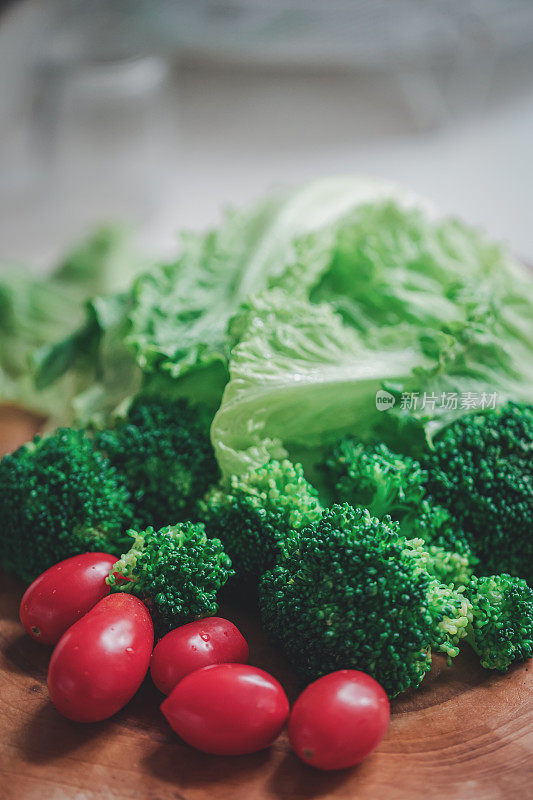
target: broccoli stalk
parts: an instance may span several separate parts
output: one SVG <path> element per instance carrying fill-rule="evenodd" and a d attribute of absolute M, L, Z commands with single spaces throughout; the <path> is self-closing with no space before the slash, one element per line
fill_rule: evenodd
<path fill-rule="evenodd" d="M 156 628 L 162 633 L 191 620 L 215 614 L 217 610 L 217 593 L 233 573 L 230 560 L 218 539 L 207 537 L 203 524 L 187 522 L 155 530 L 151 527 L 141 532 L 129 531 L 134 540 L 131 548 L 113 567 L 107 581 L 112 591 L 133 593 L 144 601 L 150 609 Z"/>
<path fill-rule="evenodd" d="M 4 567 L 26 581 L 32 581 L 47 568 L 70 556 L 87 551 L 104 551 L 119 555 L 127 539 L 124 532 L 132 524 L 133 512 L 129 493 L 125 483 L 105 456 L 95 449 L 92 441 L 83 431 L 64 428 L 45 438 L 38 436 L 31 442 L 0 460 L 0 553 Z"/>

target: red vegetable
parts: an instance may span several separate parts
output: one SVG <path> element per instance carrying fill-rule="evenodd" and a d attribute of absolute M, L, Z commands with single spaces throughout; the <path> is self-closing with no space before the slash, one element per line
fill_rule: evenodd
<path fill-rule="evenodd" d="M 67 630 L 56 646 L 51 658 L 48 675 L 48 686 L 51 700 L 59 712 L 70 719 L 82 722 L 92 722 L 102 720 L 113 715 L 133 697 L 147 673 L 153 645 L 153 625 L 146 606 L 136 597 L 126 594 L 113 594 L 99 601 L 95 607 Z"/>
<path fill-rule="evenodd" d="M 289 709 L 288 700 L 282 687 L 271 675 L 257 668 L 241 664 L 219 664 L 206 667 L 191 673 L 181 680 L 161 705 L 161 709 L 173 729 L 185 742 L 204 752 L 220 755 L 237 755 L 255 752 L 266 748 L 277 738 L 285 723 Z"/>
<path fill-rule="evenodd" d="M 116 560 L 114 556 L 104 553 L 86 553 L 71 557 L 51 567 L 40 575 L 28 588 L 23 596 L 20 607 L 20 617 L 22 624 L 29 635 L 37 641 L 47 645 L 56 644 L 64 632 L 75 622 L 86 613 L 101 599 L 110 592 L 105 580 Z"/>
<path fill-rule="evenodd" d="M 293 707 L 290 717 L 288 729 L 290 743 L 296 753 L 304 762 L 323 770 L 341 769 L 355 765 L 368 756 L 382 740 L 388 725 L 390 714 L 389 700 L 381 685 L 365 673 L 353 670 L 340 670 L 324 676 L 308 686 L 299 697 Z"/>
<path fill-rule="evenodd" d="M 151 658 L 150 670 L 153 681 L 157 688 L 165 694 L 169 694 L 179 681 L 186 675 L 202 667 L 219 663 L 247 663 L 249 651 L 246 641 L 234 624 L 227 620 L 216 617 L 209 617 L 183 625 L 164 636 L 157 644 Z"/>

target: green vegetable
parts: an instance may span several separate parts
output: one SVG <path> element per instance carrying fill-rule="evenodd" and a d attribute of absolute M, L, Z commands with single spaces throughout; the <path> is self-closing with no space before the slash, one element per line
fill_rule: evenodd
<path fill-rule="evenodd" d="M 36 388 L 44 390 L 54 385 L 56 381 L 69 379 L 76 385 L 77 390 L 71 402 L 73 416 L 80 426 L 105 426 L 130 398 L 140 390 L 143 376 L 125 342 L 125 336 L 128 329 L 127 312 L 130 306 L 129 295 L 118 294 L 97 298 L 87 303 L 87 319 L 81 327 L 65 339 L 51 347 L 43 347 L 34 354 Z"/>
<path fill-rule="evenodd" d="M 399 535 L 397 526 L 388 517 L 381 521 L 371 517 L 367 509 L 354 509 L 346 504 L 327 509 L 319 521 L 303 529 L 285 555 L 260 583 L 259 600 L 263 624 L 266 630 L 278 640 L 292 664 L 307 682 L 337 669 L 354 668 L 368 672 L 380 682 L 391 696 L 418 685 L 430 667 L 432 649 L 441 650 L 451 657 L 457 654 L 459 640 L 465 636 L 470 611 L 462 592 L 433 579 L 427 569 L 431 559 L 420 540 L 407 541 Z"/>
<path fill-rule="evenodd" d="M 200 235 L 190 234 L 182 237 L 182 249 L 178 259 L 138 279 L 133 290 L 133 306 L 130 316 L 132 325 L 129 341 L 134 348 L 141 368 L 146 371 L 160 369 L 178 377 L 193 369 L 219 361 L 226 362 L 229 355 L 228 322 L 250 294 L 283 280 L 290 283 L 291 290 L 297 285 L 300 295 L 311 287 L 326 265 L 327 247 L 330 243 L 329 227 L 346 213 L 372 197 L 399 194 L 394 188 L 358 179 L 340 177 L 320 180 L 292 191 L 274 195 L 253 205 L 248 210 L 227 212 L 219 228 Z M 309 235 L 320 230 L 325 230 L 324 239 L 316 240 Z"/>
<path fill-rule="evenodd" d="M 467 582 L 477 561 L 473 555 L 460 525 L 446 509 L 436 504 L 427 492 L 428 473 L 416 459 L 396 453 L 383 443 L 365 444 L 349 436 L 343 438 L 327 453 L 321 468 L 325 476 L 331 496 L 335 502 L 347 502 L 355 506 L 360 505 L 368 508 L 371 515 L 381 518 L 387 514 L 400 523 L 400 533 L 407 538 L 422 538 L 435 557 L 436 576 L 446 583 L 463 584 Z M 437 559 L 438 548 L 443 553 L 443 559 Z"/>
<path fill-rule="evenodd" d="M 217 593 L 233 573 L 230 560 L 218 539 L 207 537 L 203 524 L 186 522 L 156 530 L 151 527 L 142 532 L 129 531 L 134 540 L 131 549 L 115 564 L 107 581 L 113 591 L 129 592 L 136 595 L 148 605 L 158 632 L 164 632 L 194 619 L 214 615 L 217 611 Z"/>
<path fill-rule="evenodd" d="M 240 475 L 272 459 L 282 459 L 288 455 L 300 459 L 300 451 L 307 462 L 320 460 L 321 448 L 353 430 L 370 430 L 377 415 L 380 419 L 387 416 L 376 412 L 375 397 L 385 374 L 392 380 L 410 373 L 417 361 L 412 349 L 383 340 L 379 352 L 368 351 L 355 330 L 344 325 L 327 305 L 317 305 L 286 295 L 279 289 L 250 300 L 237 321 L 242 332 L 241 341 L 233 350 L 230 365 L 230 382 L 226 388 L 221 406 L 214 419 L 211 435 L 223 476 Z"/>
<path fill-rule="evenodd" d="M 506 672 L 511 664 L 517 661 L 523 661 L 533 656 L 533 591 L 523 579 L 503 574 L 480 578 L 474 577 L 466 588 L 466 596 L 472 605 L 473 611 L 472 619 L 468 627 L 467 640 L 479 656 L 483 667 Z"/>
<path fill-rule="evenodd" d="M 478 565 L 478 558 L 472 550 L 464 533 L 456 519 L 444 508 L 436 504 L 430 499 L 424 499 L 417 513 L 412 515 L 409 525 L 405 518 L 400 524 L 400 530 L 403 535 L 420 539 L 425 543 L 425 547 L 432 556 L 433 564 L 432 573 L 444 583 L 452 582 L 457 586 L 467 584 L 472 574 Z"/>
<path fill-rule="evenodd" d="M 420 208 L 407 208 L 391 200 L 361 205 L 341 219 L 332 242 L 331 259 L 311 294 L 315 302 L 328 302 L 352 325 L 365 334 L 375 325 L 395 326 L 407 322 L 418 328 L 436 328 L 444 324 L 462 323 L 469 303 L 479 310 L 490 301 L 490 286 L 498 293 L 512 291 L 511 281 L 513 277 L 526 278 L 522 269 L 496 244 L 486 238 L 483 233 L 453 218 L 435 219 Z M 509 325 L 513 316 L 500 309 Z"/>
<path fill-rule="evenodd" d="M 47 278 L 37 278 L 19 266 L 3 268 L 0 280 L 0 401 L 16 402 L 40 414 L 51 415 L 53 420 L 68 421 L 72 418 L 71 398 L 81 390 L 83 384 L 78 375 L 68 375 L 52 386 L 58 375 L 51 375 L 49 381 L 34 387 L 31 358 L 37 349 L 48 346 L 67 335 L 81 323 L 84 317 L 84 301 L 98 292 L 107 292 L 127 283 L 134 271 L 139 268 L 139 259 L 132 257 L 128 238 L 122 229 L 107 227 L 99 230 L 83 243 L 69 253 Z M 83 341 L 79 344 L 82 349 L 87 342 Z"/>
<path fill-rule="evenodd" d="M 306 241 L 305 254 L 320 254 L 321 271 L 300 259 L 298 277 L 312 276 L 311 304 L 296 289 L 290 267 L 276 282 L 278 289 L 250 298 L 229 328 L 236 344 L 230 360 L 230 379 L 212 434 L 224 476 L 244 471 L 272 457 L 296 456 L 307 464 L 307 454 L 299 448 L 321 450 L 345 432 L 369 439 L 405 440 L 412 452 L 422 452 L 423 441 L 469 409 L 462 407 L 462 393 L 497 397 L 499 404 L 507 398 L 527 400 L 533 380 L 533 282 L 530 276 L 502 250 L 474 230 L 453 220 L 432 221 L 425 213 L 389 202 L 360 206 Z M 380 387 L 389 390 L 396 404 L 385 413 L 375 407 L 375 394 Z M 403 393 L 419 397 L 418 408 L 408 408 L 401 402 Z M 431 399 L 423 408 L 424 393 Z M 344 324 L 333 314 L 336 309 Z"/>
<path fill-rule="evenodd" d="M 133 500 L 137 524 L 142 527 L 152 525 L 157 528 L 191 518 L 195 512 L 195 503 L 218 478 L 218 468 L 209 437 L 210 418 L 200 408 L 189 406 L 185 400 L 173 402 L 140 397 L 133 402 L 125 418 L 118 420 L 114 428 L 97 433 L 95 440 L 97 447 L 104 452 L 119 473 L 125 476 Z"/>
<path fill-rule="evenodd" d="M 435 220 L 417 200 L 386 185 L 367 183 L 349 177 L 321 181 L 261 202 L 247 210 L 227 214 L 218 230 L 185 237 L 179 258 L 138 279 L 124 301 L 114 346 L 131 351 L 130 367 L 135 378 L 161 387 L 167 377 L 166 393 L 198 400 L 198 385 L 212 409 L 218 406 L 229 363 L 232 378 L 226 399 L 233 403 L 238 388 L 240 404 L 247 385 L 255 395 L 272 385 L 272 371 L 277 370 L 279 390 L 271 413 L 258 417 L 242 435 L 229 420 L 215 442 L 226 477 L 283 456 L 283 451 L 260 440 L 280 438 L 293 460 L 300 460 L 296 447 L 321 448 L 345 432 L 388 439 L 394 426 L 407 427 L 406 438 L 413 450 L 466 410 L 461 405 L 462 392 L 497 393 L 498 401 L 527 399 L 533 379 L 533 280 L 506 252 L 476 231 L 452 219 Z M 109 388 L 96 369 L 99 393 L 84 398 L 81 410 L 103 415 L 128 397 L 129 386 L 120 394 Z M 87 349 L 84 343 L 61 361 L 62 346 L 43 359 L 55 375 L 74 370 Z M 299 429 L 291 403 L 296 387 L 305 392 L 305 400 L 298 394 L 306 424 L 312 416 L 309 443 Z M 375 390 L 384 387 L 397 399 L 394 408 L 384 414 L 374 406 Z M 99 321 L 91 344 L 89 361 L 100 365 L 104 328 Z M 401 403 L 402 392 L 433 396 L 436 401 L 407 410 Z M 338 409 L 330 395 L 333 384 L 341 389 L 339 401 L 351 424 L 341 427 Z M 277 311 L 284 336 L 276 340 L 268 318 Z M 304 381 L 298 388 L 290 382 L 291 360 Z M 263 377 L 263 352 L 271 354 L 272 366 Z M 320 317 L 317 339 L 312 333 L 314 315 Z M 454 394 L 452 403 L 439 402 L 443 394 Z M 250 292 L 266 296 L 263 300 L 250 299 Z M 332 321 L 337 311 L 345 325 Z M 329 371 L 325 356 L 333 358 Z M 257 457 L 245 455 L 250 447 Z"/>
<path fill-rule="evenodd" d="M 385 329 L 399 344 L 407 331 L 415 334 L 419 365 L 408 378 L 389 387 L 399 399 L 401 391 L 434 394 L 438 402 L 409 410 L 409 416 L 421 420 L 430 435 L 464 412 L 460 402 L 462 392 L 497 393 L 499 403 L 508 398 L 528 400 L 533 377 L 533 281 L 530 274 L 501 248 L 474 229 L 454 219 L 433 220 L 419 208 L 407 209 L 392 202 L 360 206 L 341 221 L 331 252 L 331 260 L 310 297 L 315 302 L 327 302 L 342 315 L 345 322 L 359 331 L 368 347 L 375 348 L 376 329 Z M 438 400 L 442 392 L 456 392 L 457 406 L 442 404 Z M 393 413 L 403 416 L 398 401 Z"/>
<path fill-rule="evenodd" d="M 49 567 L 70 556 L 87 551 L 121 552 L 125 539 L 123 531 L 132 524 L 132 509 L 128 491 L 121 478 L 104 455 L 98 452 L 84 432 L 70 429 L 60 429 L 46 438 L 36 437 L 31 443 L 20 448 L 0 461 L 0 557 L 5 569 L 30 582 Z"/>
<path fill-rule="evenodd" d="M 451 510 L 462 526 L 473 551 L 481 561 L 480 568 L 486 575 L 502 570 L 533 582 L 533 461 L 533 405 L 510 403 L 503 408 L 463 417 L 444 431 L 427 457 L 428 486 L 437 501 Z"/>
<path fill-rule="evenodd" d="M 79 250 L 46 281 L 0 283 L 0 395 L 46 409 L 60 392 L 57 417 L 74 416 L 95 435 L 63 428 L 0 462 L 0 551 L 7 567 L 28 580 L 59 559 L 88 548 L 121 553 L 126 526 L 134 542 L 107 580 L 113 591 L 132 592 L 147 602 L 160 632 L 217 611 L 217 593 L 234 573 L 243 586 L 257 588 L 263 622 L 306 681 L 347 666 L 374 674 L 391 696 L 421 683 L 435 650 L 453 658 L 467 639 L 485 666 L 502 670 L 532 654 L 532 594 L 525 581 L 508 575 L 471 576 L 500 570 L 533 579 L 532 406 L 526 406 L 533 381 L 533 280 L 504 250 L 463 224 L 429 215 L 421 202 L 386 186 L 341 178 L 319 182 L 226 215 L 219 229 L 184 237 L 179 257 L 137 278 L 131 287 L 108 285 L 106 275 L 125 264 L 110 233 Z M 483 414 L 469 414 L 462 393 L 509 405 Z M 34 349 L 36 396 L 32 394 L 27 356 Z M 310 481 L 336 504 L 325 510 Z M 376 401 L 379 390 L 388 392 L 388 411 Z M 89 288 L 96 296 L 79 310 Z M 425 398 L 414 407 L 403 401 L 410 397 Z"/>
<path fill-rule="evenodd" d="M 260 576 L 272 566 L 288 540 L 306 525 L 320 518 L 322 511 L 316 491 L 305 479 L 301 465 L 285 461 L 281 462 L 273 461 L 240 477 L 232 477 L 228 493 L 222 488 L 216 488 L 210 491 L 201 505 L 200 514 L 209 534 L 220 538 L 232 561 L 237 581 L 246 586 L 253 585 L 254 589 Z"/>
<path fill-rule="evenodd" d="M 226 212 L 219 228 L 200 235 L 183 235 L 180 255 L 174 262 L 158 266 L 137 280 L 127 295 L 112 295 L 98 300 L 99 305 L 109 305 L 114 313 L 112 324 L 95 304 L 90 304 L 86 323 L 53 347 L 43 349 L 39 358 L 37 377 L 42 386 L 67 374 L 82 379 L 81 397 L 76 397 L 77 418 L 81 424 L 94 419 L 104 425 L 109 414 L 131 395 L 130 382 L 143 380 L 143 389 L 207 403 L 215 411 L 219 404 L 227 377 L 227 362 L 238 328 L 229 329 L 230 320 L 251 292 L 281 284 L 294 295 L 305 296 L 327 266 L 336 226 L 346 213 L 371 200 L 396 197 L 399 203 L 413 204 L 417 199 L 391 185 L 347 177 L 320 180 L 292 191 L 274 195 L 243 211 Z M 113 381 L 112 369 L 102 376 L 102 361 L 120 364 L 127 383 L 121 390 L 121 382 Z"/>
<path fill-rule="evenodd" d="M 507 345 L 505 333 L 497 327 L 484 327 L 481 320 L 476 323 L 471 335 L 480 336 L 487 344 L 487 348 L 474 348 L 471 354 L 477 366 L 467 364 L 460 352 L 451 364 L 440 348 L 429 347 L 429 329 L 413 326 L 375 326 L 363 336 L 354 328 L 343 325 L 328 305 L 316 305 L 287 296 L 278 290 L 250 300 L 237 323 L 242 338 L 232 352 L 229 383 L 213 426 L 212 436 L 223 474 L 240 473 L 273 457 L 296 456 L 306 464 L 307 455 L 298 449 L 321 451 L 345 433 L 376 439 L 402 435 L 393 425 L 404 426 L 410 449 L 422 451 L 423 438 L 463 410 L 428 412 L 424 418 L 401 409 L 384 412 L 376 409 L 375 396 L 381 386 L 416 389 L 420 392 L 460 391 L 468 385 L 472 391 L 500 391 L 501 400 L 508 394 L 518 397 L 527 395 L 531 382 L 526 370 L 533 360 L 520 337 Z M 515 367 L 506 372 L 507 356 L 499 358 L 497 351 L 501 348 L 511 352 L 512 347 L 521 366 L 521 377 L 514 383 Z M 444 335 L 439 329 L 434 335 L 435 340 Z"/>
<path fill-rule="evenodd" d="M 413 510 L 418 510 L 426 495 L 427 474 L 417 460 L 394 452 L 383 443 L 366 444 L 349 435 L 340 439 L 326 455 L 322 468 L 326 476 L 329 488 L 336 502 L 346 502 L 367 507 L 372 515 L 380 518 L 386 514 L 400 521 L 406 518 L 410 520 Z"/>

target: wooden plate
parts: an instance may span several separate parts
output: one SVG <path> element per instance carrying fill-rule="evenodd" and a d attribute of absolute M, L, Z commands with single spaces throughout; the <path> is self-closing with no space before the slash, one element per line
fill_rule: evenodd
<path fill-rule="evenodd" d="M 161 698 L 148 678 L 135 698 L 118 714 L 106 722 L 90 725 L 75 724 L 61 717 L 47 701 L 46 672 L 50 651 L 23 634 L 18 618 L 18 607 L 24 587 L 19 581 L 0 575 L 0 800 L 205 800 L 212 798 L 234 800 L 313 800 L 320 797 L 347 800 L 519 800 L 533 795 L 533 684 L 531 663 L 518 666 L 504 676 L 482 669 L 468 647 L 449 669 L 439 656 L 419 690 L 394 700 L 390 729 L 378 750 L 359 767 L 338 773 L 319 773 L 300 763 L 291 753 L 285 733 L 268 751 L 248 756 L 229 758 L 202 755 L 183 744 L 168 727 L 158 708 Z M 265 640 L 253 610 L 229 605 L 220 610 L 239 626 L 250 643 L 250 662 L 273 673 L 283 683 L 292 699 L 298 694 L 297 682 L 279 652 Z M 34 432 L 39 424 L 28 415 L 13 410 L 0 416 L 0 452 L 14 447 Z"/>

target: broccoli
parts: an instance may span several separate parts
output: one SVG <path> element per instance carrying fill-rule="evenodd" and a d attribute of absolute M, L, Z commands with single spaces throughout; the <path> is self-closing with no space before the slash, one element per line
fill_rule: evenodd
<path fill-rule="evenodd" d="M 401 534 L 407 538 L 422 538 L 435 556 L 434 568 L 436 576 L 446 583 L 450 581 L 462 585 L 468 580 L 477 561 L 457 520 L 444 508 L 435 503 L 427 491 L 428 474 L 416 459 L 393 452 L 384 444 L 365 444 L 352 437 L 344 437 L 334 447 L 321 466 L 335 502 L 347 502 L 354 506 L 365 506 L 372 515 L 381 519 L 387 515 L 399 522 Z M 439 552 L 443 558 L 437 559 Z"/>
<path fill-rule="evenodd" d="M 465 636 L 470 614 L 469 605 L 461 589 L 443 585 L 429 573 L 431 557 L 420 540 L 406 540 L 389 517 L 379 520 L 364 509 L 342 504 L 326 510 L 318 521 L 300 531 L 273 568 L 262 577 L 259 589 L 259 603 L 263 624 L 267 632 L 279 641 L 287 656 L 305 681 L 310 681 L 328 672 L 344 668 L 360 669 L 374 676 L 391 696 L 419 685 L 431 665 L 431 650 L 439 650 L 452 657 L 458 653 L 458 641 Z"/>
<path fill-rule="evenodd" d="M 0 461 L 0 558 L 7 569 L 26 581 L 30 582 L 46 569 L 61 560 L 83 551 L 103 551 L 120 554 L 126 538 L 123 533 L 132 523 L 132 509 L 128 490 L 118 473 L 105 456 L 95 449 L 91 440 L 83 431 L 64 428 L 45 438 L 39 436 Z"/>
<path fill-rule="evenodd" d="M 533 590 L 528 585 L 525 580 L 505 574 L 485 577 L 473 577 L 465 590 L 466 597 L 472 605 L 473 615 L 467 629 L 466 639 L 479 656 L 483 667 L 505 672 L 513 662 L 525 660 L 533 656 Z"/>
<path fill-rule="evenodd" d="M 533 406 L 511 402 L 501 408 L 462 417 L 445 430 L 425 459 L 428 476 L 428 489 L 438 502 L 448 508 L 461 525 L 473 551 L 480 560 L 479 572 L 490 574 L 501 571 L 533 581 L 533 445 Z"/>
<path fill-rule="evenodd" d="M 316 491 L 305 479 L 301 465 L 286 460 L 270 462 L 241 476 L 232 476 L 228 493 L 217 487 L 209 492 L 200 507 L 200 517 L 205 523 L 208 534 L 220 537 L 231 558 L 239 584 L 243 587 L 256 587 L 258 578 L 272 566 L 287 539 L 303 527 L 319 518 L 322 512 Z"/>
<path fill-rule="evenodd" d="M 95 437 L 96 444 L 126 478 L 134 502 L 137 527 L 142 528 L 152 525 L 156 528 L 193 518 L 195 514 L 195 502 L 220 475 L 209 436 L 209 418 L 198 408 L 189 406 L 185 400 L 169 401 L 156 400 L 139 397 L 132 404 L 125 419 L 119 421 L 114 429 L 100 432 Z"/>
<path fill-rule="evenodd" d="M 420 505 L 417 515 L 413 514 L 408 523 L 405 519 L 400 524 L 400 530 L 403 536 L 421 539 L 425 544 L 426 549 L 432 556 L 431 572 L 444 583 L 451 582 L 458 586 L 467 584 L 478 561 L 470 547 L 462 530 L 456 521 L 447 510 L 440 506 L 433 504 L 430 499 L 424 499 Z"/>
<path fill-rule="evenodd" d="M 321 465 L 333 496 L 336 502 L 347 502 L 354 506 L 363 506 L 369 509 L 371 515 L 380 518 L 387 514 L 396 520 L 400 520 L 417 508 L 425 497 L 427 474 L 415 459 L 392 452 L 385 444 L 365 444 L 352 437 L 346 436 L 337 443 Z"/>
<path fill-rule="evenodd" d="M 132 547 L 114 566 L 107 580 L 113 591 L 130 592 L 142 599 L 150 609 L 157 630 L 162 633 L 191 620 L 215 614 L 217 610 L 217 593 L 233 573 L 230 560 L 218 539 L 207 537 L 202 523 L 183 522 L 157 530 L 151 527 L 142 532 L 129 531 L 133 539 Z"/>
<path fill-rule="evenodd" d="M 457 587 L 466 585 L 471 578 L 473 569 L 472 565 L 475 561 L 472 555 L 466 550 L 462 552 L 451 551 L 441 546 L 427 543 L 421 536 L 415 540 L 422 542 L 425 549 L 430 556 L 430 560 L 427 565 L 427 570 L 429 574 L 438 579 L 441 583 L 446 584 L 450 583 Z"/>

